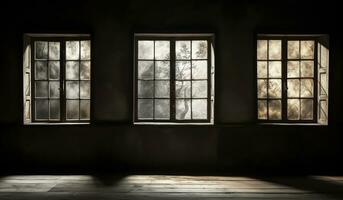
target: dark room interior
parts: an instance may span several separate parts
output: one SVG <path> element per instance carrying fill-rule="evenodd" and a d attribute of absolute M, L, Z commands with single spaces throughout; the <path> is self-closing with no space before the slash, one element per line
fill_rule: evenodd
<path fill-rule="evenodd" d="M 166 1 L 149 0 L 105 1 L 51 1 L 31 0 L 27 1 L 4 1 L 0 7 L 0 16 L 2 20 L 0 55 L 0 85 L 2 93 L 0 116 L 0 199 L 228 199 L 343 199 L 343 136 L 338 130 L 343 121 L 337 114 L 343 112 L 343 46 L 340 20 L 343 16 L 340 4 L 335 2 L 295 1 L 258 1 L 182 0 Z"/>

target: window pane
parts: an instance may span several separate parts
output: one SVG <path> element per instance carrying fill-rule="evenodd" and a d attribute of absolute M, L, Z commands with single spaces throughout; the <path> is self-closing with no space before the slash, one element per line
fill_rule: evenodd
<path fill-rule="evenodd" d="M 270 61 L 269 64 L 269 78 L 281 78 L 281 62 L 277 61 Z"/>
<path fill-rule="evenodd" d="M 268 92 L 269 98 L 281 98 L 281 79 L 270 79 L 269 82 L 269 86 L 268 84 L 269 89 Z"/>
<path fill-rule="evenodd" d="M 209 82 L 205 81 L 192 81 L 192 97 L 195 98 L 206 98 L 208 93 L 207 88 L 207 83 Z"/>
<path fill-rule="evenodd" d="M 90 54 L 91 56 L 90 51 L 91 51 L 90 48 L 90 41 L 88 40 L 86 41 L 81 41 L 81 59 L 84 60 L 89 60 L 90 58 Z"/>
<path fill-rule="evenodd" d="M 320 83 L 319 81 L 320 85 L 320 95 L 327 95 L 327 90 L 328 86 L 327 85 L 327 77 L 326 73 L 321 73 L 320 76 Z"/>
<path fill-rule="evenodd" d="M 58 61 L 49 61 L 49 78 L 52 79 L 56 80 L 60 79 L 60 62 Z"/>
<path fill-rule="evenodd" d="M 189 41 L 176 41 L 175 43 L 176 59 L 181 60 L 189 60 L 190 58 L 190 48 L 191 42 Z"/>
<path fill-rule="evenodd" d="M 192 59 L 206 59 L 207 57 L 207 41 L 205 40 L 199 41 L 193 40 L 192 43 Z"/>
<path fill-rule="evenodd" d="M 191 96 L 191 82 L 189 81 L 175 81 L 175 91 L 176 89 L 175 94 L 176 98 L 190 98 Z"/>
<path fill-rule="evenodd" d="M 49 117 L 49 104 L 48 100 L 40 100 L 36 99 L 35 102 L 36 119 L 38 120 L 41 119 L 48 119 Z"/>
<path fill-rule="evenodd" d="M 300 61 L 288 61 L 287 64 L 287 77 L 300 77 L 299 62 Z"/>
<path fill-rule="evenodd" d="M 78 80 L 79 78 L 79 62 L 77 61 L 67 61 L 66 64 L 66 80 Z"/>
<path fill-rule="evenodd" d="M 152 119 L 153 117 L 153 100 L 151 99 L 138 99 L 138 119 Z"/>
<path fill-rule="evenodd" d="M 260 60 L 267 60 L 267 49 L 268 41 L 266 40 L 258 40 L 257 43 L 257 59 Z"/>
<path fill-rule="evenodd" d="M 267 101 L 265 100 L 258 100 L 258 119 L 267 119 Z"/>
<path fill-rule="evenodd" d="M 267 98 L 267 80 L 259 80 L 257 81 L 258 83 L 258 98 Z"/>
<path fill-rule="evenodd" d="M 274 120 L 281 120 L 281 100 L 270 100 L 269 103 L 269 119 Z"/>
<path fill-rule="evenodd" d="M 301 77 L 313 77 L 314 71 L 314 62 L 312 61 L 301 61 Z"/>
<path fill-rule="evenodd" d="M 78 99 L 79 97 L 79 82 L 77 81 L 66 81 L 66 98 L 69 99 Z"/>
<path fill-rule="evenodd" d="M 190 100 L 176 100 L 176 119 L 178 120 L 182 120 L 191 119 L 191 113 Z"/>
<path fill-rule="evenodd" d="M 155 119 L 169 119 L 170 117 L 169 118 L 170 112 L 170 107 L 169 100 L 156 99 L 155 102 Z"/>
<path fill-rule="evenodd" d="M 80 68 L 80 79 L 83 80 L 90 80 L 90 61 L 81 61 Z"/>
<path fill-rule="evenodd" d="M 80 119 L 87 120 L 91 119 L 90 118 L 90 100 L 80 100 Z"/>
<path fill-rule="evenodd" d="M 329 63 L 329 50 L 325 47 L 322 45 L 321 46 L 321 56 L 320 54 L 321 60 L 321 67 L 326 68 L 328 67 Z"/>
<path fill-rule="evenodd" d="M 60 82 L 58 81 L 51 81 L 49 82 L 50 86 L 50 98 L 59 98 L 60 96 Z"/>
<path fill-rule="evenodd" d="M 66 103 L 66 117 L 68 121 L 68 119 L 70 120 L 75 119 L 79 119 L 79 100 L 67 100 Z"/>
<path fill-rule="evenodd" d="M 152 80 L 154 75 L 154 65 L 153 61 L 138 61 L 138 77 L 139 79 Z"/>
<path fill-rule="evenodd" d="M 314 41 L 301 41 L 301 59 L 313 59 L 314 57 Z"/>
<path fill-rule="evenodd" d="M 47 71 L 48 73 L 47 66 L 47 62 L 45 61 L 36 61 L 35 64 L 35 79 L 38 80 L 46 80 L 47 78 Z"/>
<path fill-rule="evenodd" d="M 288 41 L 288 59 L 298 59 L 300 58 L 299 54 L 300 56 L 299 47 L 299 41 Z"/>
<path fill-rule="evenodd" d="M 311 99 L 301 99 L 301 119 L 304 120 L 312 120 L 313 118 L 313 100 Z"/>
<path fill-rule="evenodd" d="M 38 41 L 36 42 L 35 43 L 35 58 L 38 59 L 47 59 L 48 57 L 48 42 Z"/>
<path fill-rule="evenodd" d="M 287 88 L 288 86 L 287 92 L 287 96 L 290 97 L 299 97 L 300 93 L 300 83 L 299 79 L 290 79 L 288 80 L 287 81 Z"/>
<path fill-rule="evenodd" d="M 60 42 L 49 42 L 49 59 L 52 60 L 59 60 L 60 58 Z"/>
<path fill-rule="evenodd" d="M 192 64 L 192 79 L 207 79 L 207 70 L 208 66 L 207 65 L 207 61 L 193 61 Z"/>
<path fill-rule="evenodd" d="M 141 98 L 152 98 L 153 96 L 154 86 L 153 81 L 138 81 L 138 97 Z"/>
<path fill-rule="evenodd" d="M 60 119 L 60 101 L 58 100 L 50 100 L 50 119 L 56 119 L 56 120 Z"/>
<path fill-rule="evenodd" d="M 178 80 L 190 80 L 191 78 L 191 62 L 189 61 L 176 61 L 175 78 Z"/>
<path fill-rule="evenodd" d="M 155 59 L 158 60 L 169 60 L 170 58 L 170 42 L 168 41 L 155 41 Z"/>
<path fill-rule="evenodd" d="M 155 81 L 155 97 L 158 98 L 169 98 L 169 94 L 170 90 L 169 85 L 169 81 Z"/>
<path fill-rule="evenodd" d="M 169 79 L 170 77 L 170 61 L 156 61 L 155 64 L 155 78 L 158 79 Z"/>
<path fill-rule="evenodd" d="M 154 41 L 138 41 L 138 59 L 153 59 L 154 57 Z"/>
<path fill-rule="evenodd" d="M 269 59 L 276 60 L 281 60 L 281 40 L 269 40 Z"/>
<path fill-rule="evenodd" d="M 79 58 L 79 41 L 67 41 L 66 44 L 66 59 L 69 60 L 78 60 Z"/>
<path fill-rule="evenodd" d="M 48 81 L 36 81 L 35 84 L 36 85 L 35 89 L 36 97 L 43 97 L 48 98 Z"/>
<path fill-rule="evenodd" d="M 301 82 L 301 97 L 313 97 L 313 80 L 311 79 L 302 79 Z"/>
<path fill-rule="evenodd" d="M 260 78 L 267 78 L 267 62 L 265 61 L 258 61 L 257 64 L 257 77 Z"/>
<path fill-rule="evenodd" d="M 195 119 L 207 119 L 207 100 L 203 99 L 193 99 L 192 102 L 192 118 Z"/>
<path fill-rule="evenodd" d="M 321 101 L 320 100 L 319 107 L 319 119 L 322 120 L 326 120 L 328 115 L 327 116 L 328 112 L 327 112 L 328 110 L 327 101 L 325 100 Z"/>
<path fill-rule="evenodd" d="M 298 99 L 288 99 L 287 104 L 287 115 L 289 120 L 299 120 L 300 118 L 300 100 Z"/>
<path fill-rule="evenodd" d="M 89 99 L 90 97 L 90 81 L 80 81 L 80 98 L 83 99 Z"/>

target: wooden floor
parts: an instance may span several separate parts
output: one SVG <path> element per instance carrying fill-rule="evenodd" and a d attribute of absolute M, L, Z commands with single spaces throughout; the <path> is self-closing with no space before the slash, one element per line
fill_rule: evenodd
<path fill-rule="evenodd" d="M 184 176 L 150 175 L 140 175 L 114 176 L 110 175 L 102 176 L 78 175 L 65 175 L 61 176 L 51 175 L 23 175 L 21 176 L 4 176 L 0 177 L 0 200 L 17 200 L 21 199 L 36 200 L 50 199 L 55 200 L 59 199 L 68 200 L 76 199 L 103 200 L 115 199 L 128 200 L 180 199 L 193 200 L 198 199 L 202 200 L 209 199 L 213 200 L 218 199 L 307 199 L 343 199 L 343 177 L 314 176 L 302 177 L 271 177 L 265 178 L 243 177 L 219 176 Z"/>

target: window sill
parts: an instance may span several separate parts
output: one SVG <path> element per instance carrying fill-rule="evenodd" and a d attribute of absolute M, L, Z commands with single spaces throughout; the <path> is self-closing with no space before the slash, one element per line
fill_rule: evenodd
<path fill-rule="evenodd" d="M 215 124 L 211 122 L 201 123 L 182 123 L 166 122 L 135 122 L 133 123 L 136 127 L 136 125 L 140 126 L 138 125 L 152 125 L 156 126 L 163 125 L 182 126 L 182 125 L 186 126 L 188 125 L 205 126 L 212 126 Z"/>
<path fill-rule="evenodd" d="M 328 124 L 312 123 L 257 123 L 257 125 L 262 125 L 262 126 L 266 125 L 269 126 L 267 125 L 274 126 L 272 125 L 277 126 L 328 126 Z"/>
<path fill-rule="evenodd" d="M 51 126 L 55 125 L 59 126 L 57 125 L 89 125 L 90 123 L 90 122 L 74 123 L 76 122 L 64 123 L 54 123 L 38 122 L 34 122 L 32 123 L 24 123 L 25 126 L 36 125 L 41 125 L 48 126 L 52 125 Z"/>

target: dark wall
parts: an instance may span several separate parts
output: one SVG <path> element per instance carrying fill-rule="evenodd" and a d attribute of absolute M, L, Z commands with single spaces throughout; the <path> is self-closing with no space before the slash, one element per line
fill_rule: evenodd
<path fill-rule="evenodd" d="M 243 1 L 177 1 L 126 0 L 119 3 L 115 1 L 87 1 L 77 2 L 61 1 L 44 1 L 8 2 L 2 3 L 0 10 L 1 27 L 0 62 L 0 89 L 2 93 L 0 100 L 0 169 L 4 172 L 22 172 L 26 171 L 41 172 L 121 170 L 132 170 L 205 172 L 248 173 L 340 173 L 343 162 L 343 136 L 338 130 L 342 121 L 342 87 L 343 47 L 340 20 L 342 13 L 339 4 L 332 4 L 328 1 L 318 4 L 313 1 L 291 1 L 255 3 Z M 216 85 L 215 126 L 132 126 L 132 108 L 133 36 L 134 32 L 215 32 L 216 72 Z M 329 126 L 297 125 L 290 126 L 280 125 L 260 125 L 255 123 L 255 94 L 254 41 L 257 33 L 291 33 L 330 34 L 330 85 Z M 23 33 L 90 33 L 92 37 L 92 125 L 30 126 L 22 126 L 22 67 Z"/>

